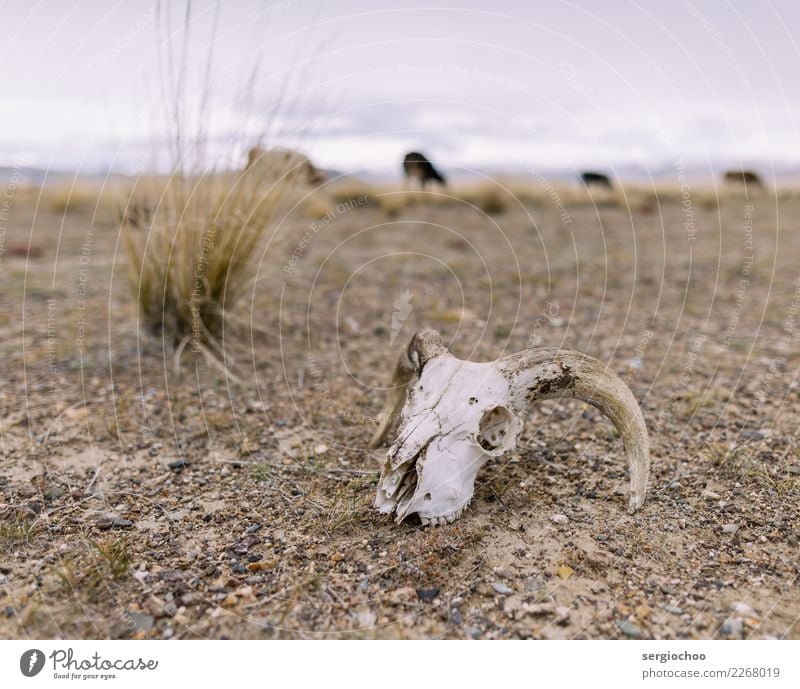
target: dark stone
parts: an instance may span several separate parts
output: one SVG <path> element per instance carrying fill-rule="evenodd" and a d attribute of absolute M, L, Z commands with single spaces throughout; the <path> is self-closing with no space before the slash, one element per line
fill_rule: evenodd
<path fill-rule="evenodd" d="M 416 592 L 420 600 L 424 602 L 432 602 L 440 592 L 440 588 L 435 588 L 423 589 L 417 589 Z"/>
<path fill-rule="evenodd" d="M 176 570 L 164 570 L 159 572 L 157 576 L 161 581 L 174 582 L 182 581 L 185 575 L 181 572 Z"/>

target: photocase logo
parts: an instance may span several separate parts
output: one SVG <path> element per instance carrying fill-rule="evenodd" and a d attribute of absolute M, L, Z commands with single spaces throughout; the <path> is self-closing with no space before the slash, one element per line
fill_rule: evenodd
<path fill-rule="evenodd" d="M 20 669 L 23 675 L 27 677 L 31 677 L 35 676 L 43 669 L 45 662 L 45 654 L 41 651 L 37 649 L 31 649 L 24 652 L 20 659 Z"/>
<path fill-rule="evenodd" d="M 393 302 L 393 306 L 394 310 L 392 314 L 391 323 L 391 331 L 390 344 L 393 344 L 402 329 L 403 323 L 406 321 L 412 310 L 411 302 L 411 295 L 410 290 L 406 289 L 401 292 L 399 298 Z"/>

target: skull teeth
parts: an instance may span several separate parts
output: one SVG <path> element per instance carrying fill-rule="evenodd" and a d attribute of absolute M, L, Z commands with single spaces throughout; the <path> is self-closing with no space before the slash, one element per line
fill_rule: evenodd
<path fill-rule="evenodd" d="M 461 508 L 451 513 L 442 516 L 434 517 L 420 517 L 422 525 L 427 526 L 444 526 L 445 524 L 452 523 L 458 519 L 469 505 L 471 501 L 470 500 Z"/>

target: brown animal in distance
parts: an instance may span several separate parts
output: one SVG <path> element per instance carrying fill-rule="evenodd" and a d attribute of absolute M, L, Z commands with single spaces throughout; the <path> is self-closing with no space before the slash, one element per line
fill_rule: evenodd
<path fill-rule="evenodd" d="M 762 188 L 764 187 L 762 180 L 756 172 L 749 170 L 734 170 L 725 172 L 724 177 L 724 181 L 727 183 L 744 185 L 745 187 L 750 186 Z"/>
<path fill-rule="evenodd" d="M 408 180 L 416 179 L 419 183 L 422 190 L 424 190 L 428 182 L 433 181 L 438 183 L 445 187 L 446 183 L 444 176 L 439 173 L 428 159 L 422 154 L 418 152 L 409 152 L 404 156 L 403 166 L 405 175 Z"/>
<path fill-rule="evenodd" d="M 282 180 L 315 186 L 325 181 L 325 175 L 312 164 L 308 157 L 294 150 L 281 148 L 264 149 L 256 145 L 248 151 L 248 158 L 245 171 L 255 172 L 259 177 L 269 181 Z"/>

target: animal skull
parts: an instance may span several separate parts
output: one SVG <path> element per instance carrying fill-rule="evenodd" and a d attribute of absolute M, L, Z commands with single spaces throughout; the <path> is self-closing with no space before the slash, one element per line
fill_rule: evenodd
<path fill-rule="evenodd" d="M 392 392 L 384 410 L 381 423 L 370 444 L 378 448 L 395 425 L 401 406 L 400 427 L 395 441 L 389 449 L 377 490 L 376 506 L 381 512 L 395 515 L 398 523 L 416 512 L 423 524 L 443 524 L 455 521 L 471 501 L 478 472 L 488 460 L 513 449 L 522 427 L 520 416 L 529 402 L 563 396 L 578 398 L 596 406 L 611 420 L 621 435 L 628 456 L 630 475 L 629 512 L 635 512 L 644 501 L 649 468 L 649 449 L 647 431 L 639 406 L 627 386 L 600 362 L 579 352 L 555 349 L 531 349 L 487 363 L 464 362 L 448 352 L 437 332 L 423 331 L 415 335 L 396 367 Z"/>

